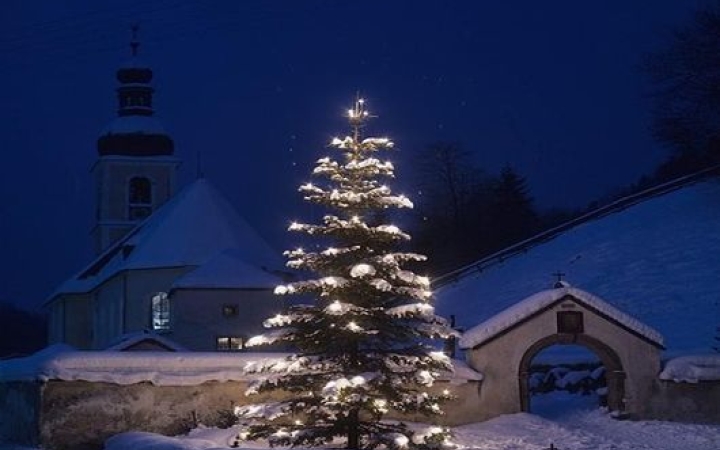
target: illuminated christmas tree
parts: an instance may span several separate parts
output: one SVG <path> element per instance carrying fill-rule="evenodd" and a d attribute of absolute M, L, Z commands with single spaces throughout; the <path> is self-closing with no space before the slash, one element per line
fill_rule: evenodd
<path fill-rule="evenodd" d="M 362 137 L 364 126 L 371 117 L 360 98 L 347 115 L 353 133 L 343 138 L 334 138 L 330 144 L 340 155 L 319 159 L 312 175 L 324 180 L 316 184 L 308 183 L 299 187 L 305 199 L 326 208 L 327 213 L 318 224 L 292 223 L 289 230 L 306 234 L 330 246 L 316 252 L 299 249 L 285 252 L 290 268 L 316 273 L 318 278 L 277 286 L 275 294 L 312 296 L 316 302 L 311 305 L 298 305 L 264 323 L 271 331 L 248 340 L 248 345 L 287 344 L 298 350 L 297 354 L 281 360 L 253 362 L 247 366 L 246 371 L 258 374 L 258 380 L 247 390 L 249 395 L 282 389 L 285 400 L 242 407 L 237 412 L 240 419 L 252 422 L 241 435 L 241 439 L 269 438 L 271 445 L 322 445 L 340 438 L 350 448 L 376 448 L 437 447 L 448 445 L 448 431 L 439 427 L 413 432 L 402 422 L 381 420 L 390 412 L 441 414 L 440 402 L 451 397 L 449 392 L 429 393 L 428 389 L 441 372 L 452 370 L 450 358 L 427 344 L 433 339 L 450 337 L 454 332 L 429 303 L 432 295 L 428 279 L 405 268 L 408 263 L 425 260 L 424 256 L 397 250 L 400 244 L 411 237 L 393 224 L 385 223 L 391 209 L 412 207 L 411 201 L 403 195 L 395 195 L 383 181 L 394 177 L 394 165 L 380 156 L 394 147 L 388 138 Z"/>

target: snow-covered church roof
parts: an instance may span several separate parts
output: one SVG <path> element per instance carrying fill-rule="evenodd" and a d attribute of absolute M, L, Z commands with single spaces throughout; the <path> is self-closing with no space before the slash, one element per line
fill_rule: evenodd
<path fill-rule="evenodd" d="M 205 179 L 198 179 L 176 195 L 118 242 L 114 244 L 80 272 L 65 282 L 50 298 L 61 294 L 87 292 L 118 273 L 126 270 L 170 267 L 201 266 L 215 259 L 213 264 L 222 265 L 223 258 L 232 258 L 235 262 L 232 273 L 247 281 L 253 281 L 249 287 L 259 287 L 255 281 L 262 279 L 262 287 L 266 286 L 270 272 L 283 268 L 283 261 L 279 252 L 275 251 L 236 211 L 228 201 Z M 193 271 L 189 275 L 190 279 L 202 284 L 208 281 L 200 278 L 205 272 L 205 277 L 210 275 L 206 270 L 192 277 Z M 230 250 L 225 257 L 218 256 Z M 190 281 L 185 280 L 186 288 Z M 237 287 L 237 281 L 231 287 Z"/>
<path fill-rule="evenodd" d="M 621 202 L 620 206 L 546 237 L 514 251 L 481 261 L 436 288 L 436 306 L 438 313 L 448 317 L 455 314 L 457 325 L 467 330 L 508 308 L 518 301 L 551 286 L 554 272 L 563 271 L 570 283 L 594 294 L 662 333 L 665 346 L 672 355 L 710 351 L 720 320 L 720 178 L 716 171 L 709 176 L 686 180 L 660 192 Z"/>
<path fill-rule="evenodd" d="M 567 286 L 539 292 L 517 303 L 482 323 L 463 333 L 459 343 L 460 347 L 464 349 L 473 348 L 487 342 L 507 330 L 539 313 L 548 307 L 570 297 L 578 303 L 585 306 L 610 319 L 631 332 L 659 346 L 663 345 L 663 339 L 660 333 L 636 319 L 617 309 L 601 299 L 589 293 L 573 287 Z"/>
<path fill-rule="evenodd" d="M 222 288 L 255 289 L 275 288 L 282 280 L 278 276 L 246 262 L 242 250 L 232 248 L 224 251 L 214 256 L 203 265 L 176 280 L 170 289 L 199 288 Z"/>

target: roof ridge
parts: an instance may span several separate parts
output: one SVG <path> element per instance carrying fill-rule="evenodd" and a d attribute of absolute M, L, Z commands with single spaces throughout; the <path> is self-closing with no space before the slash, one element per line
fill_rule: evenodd
<path fill-rule="evenodd" d="M 486 343 L 514 328 L 521 323 L 532 318 L 569 297 L 589 308 L 599 315 L 604 316 L 618 325 L 648 341 L 662 347 L 664 342 L 662 334 L 642 321 L 619 309 L 605 300 L 584 290 L 571 286 L 555 289 L 550 289 L 537 292 L 521 300 L 502 310 L 464 333 L 460 341 L 461 348 L 473 348 Z"/>

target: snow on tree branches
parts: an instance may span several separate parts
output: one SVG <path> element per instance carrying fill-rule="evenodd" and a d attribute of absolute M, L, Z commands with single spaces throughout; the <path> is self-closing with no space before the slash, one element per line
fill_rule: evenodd
<path fill-rule="evenodd" d="M 307 251 L 301 248 L 285 252 L 289 267 L 316 273 L 318 277 L 276 287 L 275 294 L 312 296 L 316 302 L 311 305 L 297 305 L 265 322 L 268 333 L 250 339 L 247 345 L 286 344 L 297 350 L 297 354 L 279 361 L 250 364 L 246 370 L 259 376 L 245 394 L 252 395 L 279 390 L 281 401 L 239 407 L 236 414 L 248 424 L 240 439 L 267 438 L 271 445 L 313 446 L 334 443 L 340 438 L 348 448 L 434 448 L 449 446 L 447 429 L 436 427 L 420 432 L 412 430 L 402 422 L 381 420 L 388 413 L 443 414 L 439 404 L 451 397 L 447 390 L 437 393 L 428 389 L 442 371 L 452 371 L 451 359 L 427 345 L 433 339 L 450 337 L 455 334 L 444 319 L 434 314 L 428 278 L 416 274 L 404 267 L 407 262 L 423 261 L 425 256 L 396 250 L 399 244 L 411 238 L 397 226 L 386 222 L 386 209 L 412 208 L 412 202 L 406 196 L 394 194 L 385 181 L 394 177 L 394 165 L 381 156 L 395 145 L 387 138 L 361 137 L 361 132 L 370 116 L 361 98 L 347 114 L 353 133 L 343 138 L 334 138 L 330 144 L 338 154 L 318 160 L 313 173 L 321 182 L 303 184 L 299 189 L 307 201 L 323 206 L 328 211 L 319 224 L 291 223 L 289 230 L 320 238 L 333 244 L 322 251 Z"/>

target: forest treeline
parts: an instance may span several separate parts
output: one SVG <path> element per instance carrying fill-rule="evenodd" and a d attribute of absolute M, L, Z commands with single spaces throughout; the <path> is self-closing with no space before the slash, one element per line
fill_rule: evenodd
<path fill-rule="evenodd" d="M 695 13 L 691 21 L 675 29 L 668 41 L 656 52 L 646 55 L 640 66 L 648 82 L 649 98 L 652 104 L 652 118 L 651 133 L 660 146 L 669 150 L 669 157 L 652 172 L 641 177 L 629 186 L 621 187 L 577 210 L 561 209 L 539 211 L 534 203 L 531 190 L 522 174 L 508 164 L 498 175 L 485 173 L 474 165 L 472 155 L 458 143 L 442 142 L 429 146 L 423 158 L 425 166 L 420 168 L 421 197 L 415 218 L 414 249 L 429 256 L 431 274 L 438 276 L 477 260 L 548 229 L 624 197 L 680 177 L 720 165 L 720 2 L 713 2 Z"/>
<path fill-rule="evenodd" d="M 473 163 L 472 155 L 457 143 L 441 142 L 427 147 L 419 180 L 421 199 L 417 203 L 413 220 L 413 250 L 428 256 L 427 268 L 432 276 L 439 276 L 485 257 L 620 199 L 677 178 L 719 165 L 720 159 L 711 153 L 700 159 L 684 152 L 674 152 L 650 174 L 641 176 L 637 181 L 589 202 L 584 207 L 573 209 L 554 208 L 547 210 L 537 209 L 531 189 L 523 175 L 510 165 L 506 165 L 496 174 L 484 172 Z"/>
<path fill-rule="evenodd" d="M 17 356 L 28 355 L 46 346 L 47 342 L 47 328 L 46 317 L 42 314 L 28 311 L 6 302 L 0 302 L 0 359 Z"/>

